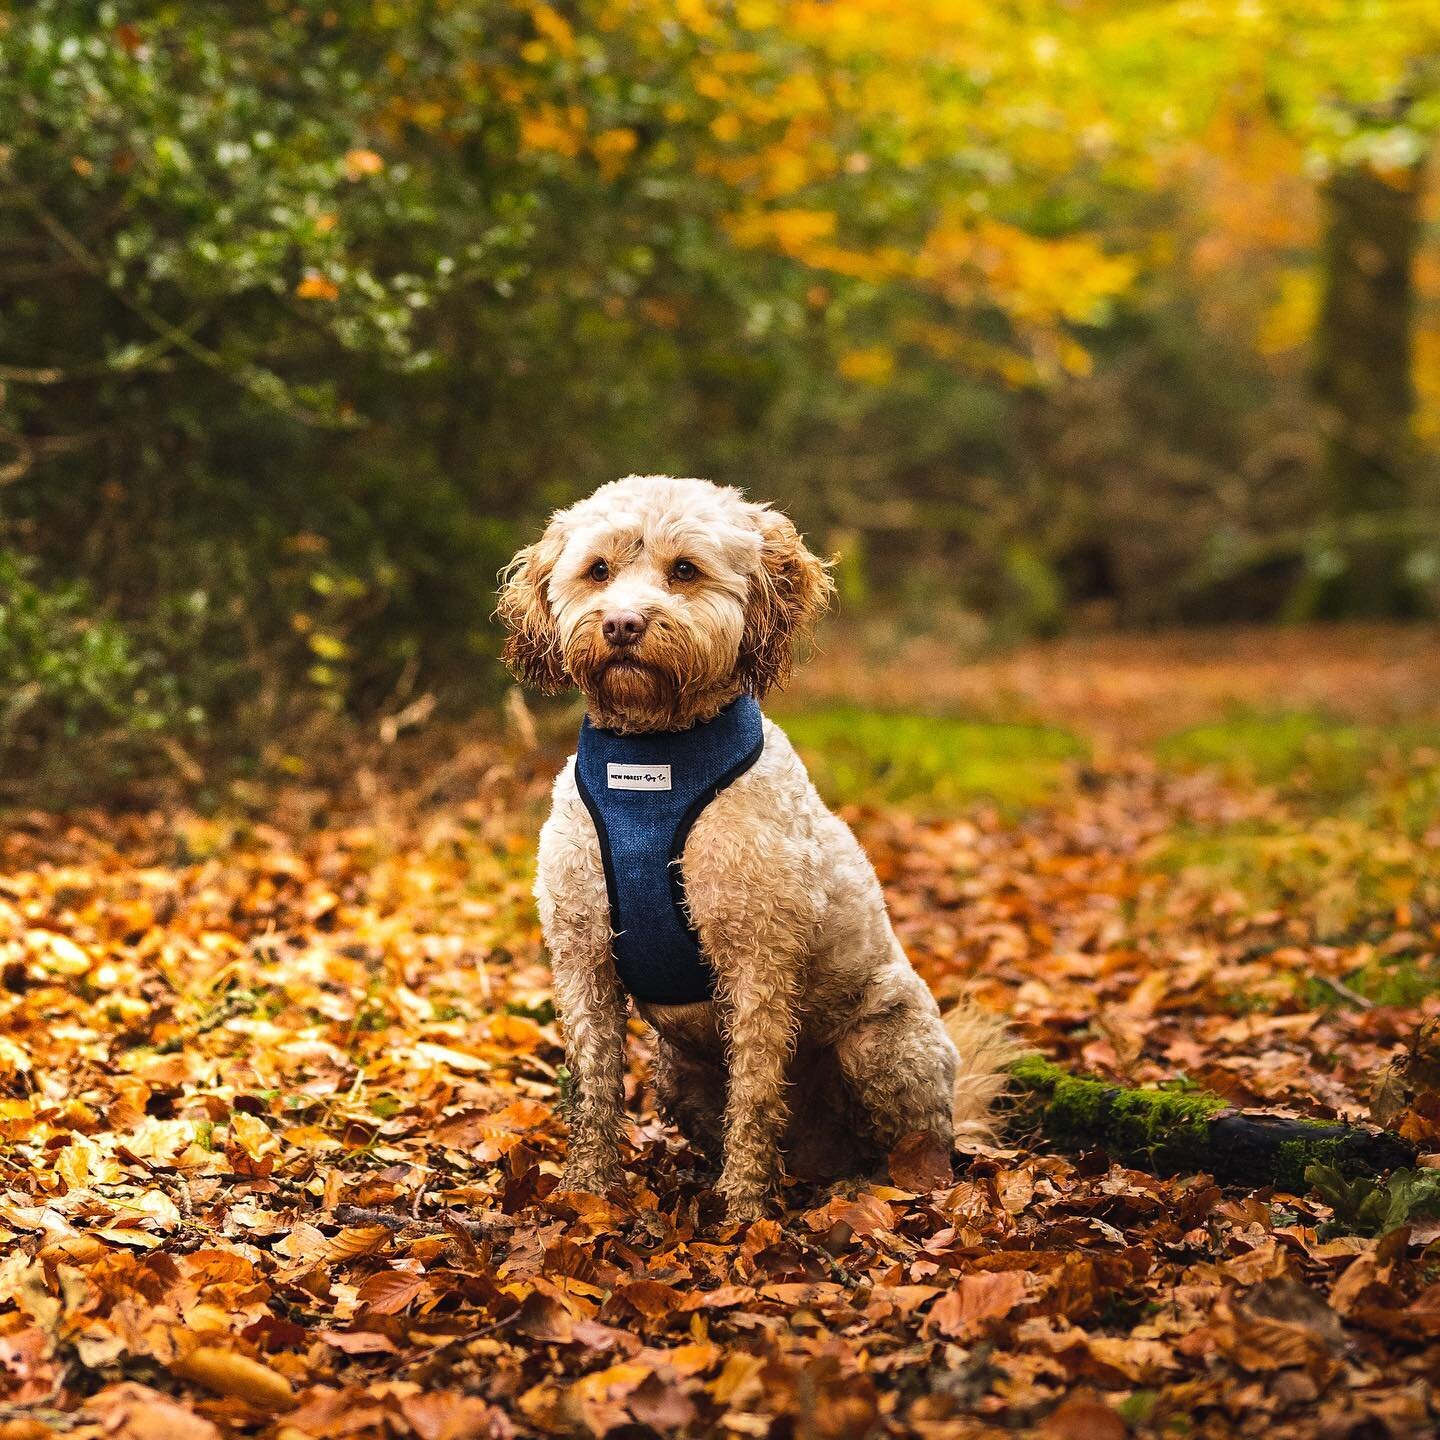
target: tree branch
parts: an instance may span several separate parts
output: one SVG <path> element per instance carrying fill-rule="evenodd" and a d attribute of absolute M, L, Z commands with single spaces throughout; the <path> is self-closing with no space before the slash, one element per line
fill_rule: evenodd
<path fill-rule="evenodd" d="M 118 300 L 139 317 L 166 342 L 200 364 L 224 376 L 273 409 L 303 423 L 325 429 L 358 429 L 360 421 L 317 413 L 290 398 L 284 381 L 276 373 L 250 363 L 234 364 L 167 319 L 146 302 L 124 291 L 111 280 L 102 262 L 80 240 L 31 193 L 22 189 L 18 194 L 56 244 L 115 295 Z"/>

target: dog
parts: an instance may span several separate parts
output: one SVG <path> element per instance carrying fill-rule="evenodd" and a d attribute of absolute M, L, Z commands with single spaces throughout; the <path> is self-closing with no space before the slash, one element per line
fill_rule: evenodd
<path fill-rule="evenodd" d="M 502 656 L 517 680 L 548 694 L 578 686 L 587 706 L 578 749 L 555 781 L 552 809 L 540 835 L 535 889 L 574 1086 L 564 1187 L 602 1193 L 619 1181 L 628 1000 L 656 1034 L 654 1080 L 660 1112 L 720 1170 L 717 1188 L 733 1221 L 760 1218 L 777 1190 L 781 1154 L 792 1174 L 819 1182 L 873 1170 L 902 1138 L 919 1131 L 943 1145 L 984 1137 L 1011 1046 L 998 1020 L 964 1008 L 944 1018 L 895 937 L 876 874 L 849 827 L 825 806 L 781 728 L 759 714 L 758 702 L 788 678 L 796 644 L 809 635 L 833 595 L 829 571 L 782 513 L 706 480 L 631 475 L 554 514 L 540 539 L 520 551 L 502 573 L 498 613 L 508 632 Z"/>

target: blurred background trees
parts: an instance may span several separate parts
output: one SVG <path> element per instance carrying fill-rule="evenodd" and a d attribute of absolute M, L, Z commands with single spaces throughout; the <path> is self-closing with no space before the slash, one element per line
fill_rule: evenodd
<path fill-rule="evenodd" d="M 566 5 L 489 0 L 11 1 L 0 6 L 0 741 L 13 748 L 96 728 L 129 736 L 239 727 L 263 734 L 313 709 L 398 712 L 427 690 L 469 697 L 494 688 L 493 575 L 518 540 L 552 507 L 621 472 L 702 473 L 777 500 L 840 555 L 850 605 L 915 624 L 963 616 L 972 636 L 1006 638 L 1078 625 L 1433 614 L 1440 603 L 1440 276 L 1427 174 L 1440 114 L 1440 10 L 1414 0 L 1212 0 L 1208 3 L 910 0 L 609 0 Z"/>

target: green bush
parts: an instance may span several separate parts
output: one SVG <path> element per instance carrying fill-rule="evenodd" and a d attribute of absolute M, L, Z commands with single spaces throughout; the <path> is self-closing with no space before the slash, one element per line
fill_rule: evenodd
<path fill-rule="evenodd" d="M 978 612 L 1003 640 L 1056 632 L 1076 614 L 1138 622 L 1185 615 L 1178 596 L 1208 550 L 1201 580 L 1234 598 L 1233 565 L 1271 559 L 1275 536 L 1307 536 L 1316 454 L 1300 355 L 1262 356 L 1230 314 L 1235 268 L 1204 279 L 1177 245 L 1187 196 L 1143 194 L 1097 156 L 1050 154 L 1067 131 L 1050 107 L 1016 103 L 1003 67 L 918 66 L 910 106 L 846 103 L 813 133 L 787 110 L 801 93 L 864 96 L 880 52 L 849 51 L 842 7 L 807 7 L 809 26 L 778 6 L 562 6 L 499 0 L 379 5 L 366 0 L 0 0 L 0 541 L 56 582 L 76 583 L 175 683 L 181 700 L 249 743 L 316 709 L 369 715 L 423 689 L 493 697 L 502 681 L 491 614 L 495 570 L 552 508 L 628 470 L 705 474 L 780 503 L 822 547 L 848 536 L 844 591 L 851 604 Z M 1076 300 L 1121 255 L 1174 253 L 1132 291 Z M 1406 583 L 1431 596 L 1437 562 L 1419 490 Z M 743 241 L 737 222 L 789 217 L 824 237 L 817 254 L 783 237 Z M 1089 258 L 1051 283 L 1044 245 L 1070 236 Z M 1276 256 L 1250 281 L 1246 314 L 1268 313 Z M 1284 600 L 1262 585 L 1235 614 L 1274 613 Z M 833 51 L 805 35 L 834 18 Z"/>
<path fill-rule="evenodd" d="M 95 614 L 91 595 L 81 584 L 61 583 L 46 587 L 35 580 L 32 565 L 11 552 L 0 550 L 0 727 L 0 750 L 59 737 L 74 738 L 87 731 L 118 729 L 134 736 L 154 735 L 182 722 L 172 680 L 156 671 L 152 657 L 137 648 L 134 637 L 114 621 Z"/>

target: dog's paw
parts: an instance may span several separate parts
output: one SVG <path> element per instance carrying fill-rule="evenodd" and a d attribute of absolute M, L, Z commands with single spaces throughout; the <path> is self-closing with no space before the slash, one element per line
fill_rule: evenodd
<path fill-rule="evenodd" d="M 739 1197 L 726 1200 L 726 1220 L 730 1223 L 747 1223 L 765 1218 L 768 1208 L 764 1200 L 756 1197 Z"/>
<path fill-rule="evenodd" d="M 726 1221 L 732 1223 L 744 1223 L 764 1219 L 768 1210 L 769 1195 L 767 1191 L 749 1186 L 740 1187 L 728 1185 L 722 1180 L 717 1190 L 725 1202 Z"/>

